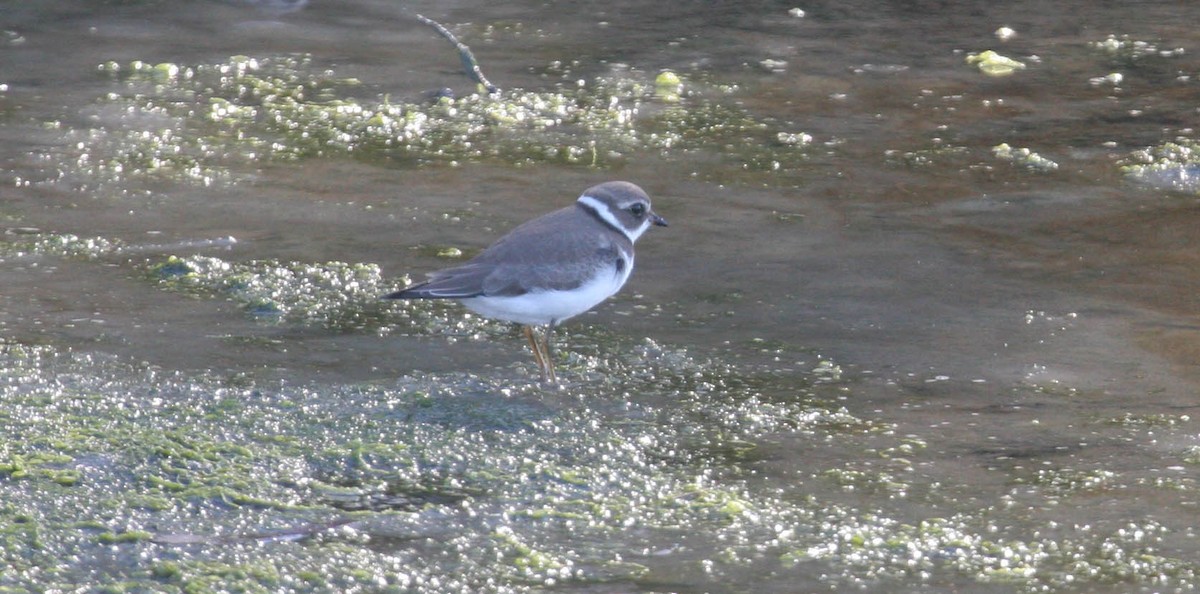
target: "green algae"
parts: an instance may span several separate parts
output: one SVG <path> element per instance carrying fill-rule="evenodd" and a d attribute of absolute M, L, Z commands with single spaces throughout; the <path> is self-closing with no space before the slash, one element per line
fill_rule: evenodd
<path fill-rule="evenodd" d="M 101 544 L 115 544 L 134 543 L 148 541 L 153 538 L 153 534 L 147 531 L 140 530 L 117 533 L 107 532 L 101 534 L 97 537 L 97 541 Z"/>
<path fill-rule="evenodd" d="M 1020 479 L 1016 482 L 1036 485 L 1060 496 L 1080 492 L 1097 491 L 1107 488 L 1114 483 L 1118 475 L 1114 472 L 1105 470 L 1051 469 L 1046 470 L 1039 470 L 1028 480 Z"/>
<path fill-rule="evenodd" d="M 937 140 L 929 147 L 910 150 L 887 149 L 884 154 L 889 163 L 913 169 L 965 169 L 973 164 L 969 158 L 973 152 L 967 147 L 948 144 Z"/>
<path fill-rule="evenodd" d="M 1190 138 L 1181 137 L 1161 144 L 1133 151 L 1118 162 L 1120 172 L 1133 181 L 1152 187 L 1178 192 L 1192 194 L 1200 193 L 1200 142 Z"/>
<path fill-rule="evenodd" d="M 770 436 L 809 435 L 875 454 L 885 467 L 833 465 L 813 472 L 844 487 L 912 498 L 927 496 L 918 468 L 929 448 L 920 436 L 891 436 L 887 424 L 862 419 L 826 402 L 827 391 L 849 386 L 834 362 L 824 364 L 825 377 L 752 371 L 649 342 L 629 346 L 584 331 L 584 353 L 572 359 L 585 372 L 569 392 L 582 403 L 565 409 L 546 405 L 534 384 L 451 376 L 410 376 L 382 385 L 303 385 L 156 372 L 115 360 L 14 344 L 0 344 L 0 383 L 11 415 L 0 419 L 12 468 L 72 467 L 79 479 L 67 486 L 35 476 L 0 476 L 0 556 L 12 567 L 3 578 L 5 586 L 48 584 L 64 587 L 81 577 L 66 566 L 48 574 L 38 569 L 54 559 L 105 560 L 105 571 L 88 575 L 99 587 L 172 591 L 274 591 L 291 588 L 445 591 L 522 591 L 616 583 L 630 590 L 656 575 L 634 551 L 646 540 L 668 542 L 685 534 L 703 534 L 705 563 L 715 571 L 765 570 L 773 558 L 784 573 L 821 562 L 829 585 L 886 584 L 891 580 L 967 579 L 1029 591 L 1083 584 L 1195 584 L 1197 565 L 1162 550 L 1170 529 L 1147 521 L 1102 531 L 1073 525 L 1028 535 L 995 533 L 1015 507 L 1003 501 L 951 516 L 904 522 L 885 513 L 789 492 L 798 485 L 769 490 L 753 489 L 740 477 L 757 445 Z M 1035 472 L 1023 487 L 1035 487 L 1062 501 L 1122 489 L 1119 475 L 1065 469 Z M 648 381 L 628 373 L 636 362 Z M 319 317 L 299 316 L 294 323 L 314 323 Z"/>
<path fill-rule="evenodd" d="M 1200 464 L 1200 446 L 1190 446 L 1183 451 L 1183 461 L 1193 465 Z"/>
<path fill-rule="evenodd" d="M 96 102 L 100 124 L 93 128 L 64 130 L 67 148 L 54 157 L 61 167 L 43 177 L 88 186 L 164 179 L 209 185 L 234 181 L 246 165 L 332 156 L 394 161 L 415 165 L 494 161 L 518 165 L 550 163 L 596 167 L 613 167 L 649 150 L 662 159 L 704 151 L 744 169 L 763 171 L 791 170 L 804 162 L 811 136 L 784 129 L 782 123 L 753 115 L 727 98 L 726 85 L 694 82 L 672 72 L 655 78 L 637 73 L 606 77 L 547 91 L 515 90 L 425 101 L 362 98 L 364 83 L 316 68 L 307 56 L 234 57 L 223 63 L 190 65 L 108 62 L 97 69 L 111 80 L 115 88 Z"/>
<path fill-rule="evenodd" d="M 1026 591 L 1095 585 L 1196 585 L 1197 563 L 1172 555 L 1167 543 L 1179 530 L 1147 521 L 1109 529 L 1070 525 L 1031 529 L 1021 509 L 1032 500 L 1070 507 L 1098 495 L 1137 489 L 1192 492 L 1190 481 L 1148 481 L 1102 469 L 1007 470 L 1013 491 L 990 501 L 960 503 L 921 474 L 933 455 L 929 434 L 897 435 L 890 423 L 853 414 L 841 403 L 856 387 L 851 373 L 827 357 L 798 372 L 756 367 L 649 340 L 633 341 L 585 326 L 572 333 L 572 348 L 561 355 L 568 386 L 549 398 L 534 381 L 496 369 L 491 377 L 416 374 L 369 384 L 301 383 L 234 375 L 170 372 L 90 353 L 0 341 L 0 390 L 6 406 L 0 417 L 0 559 L 11 568 L 0 576 L 2 586 L 67 588 L 85 579 L 97 589 L 189 592 L 306 589 L 347 591 L 514 592 L 613 584 L 626 591 L 653 587 L 658 561 L 648 548 L 682 542 L 701 558 L 705 576 L 802 572 L 816 562 L 830 588 L 966 580 Z M 118 264 L 140 271 L 148 286 L 205 299 L 232 299 L 259 322 L 355 332 L 503 336 L 508 328 L 429 303 L 380 305 L 378 296 L 392 287 L 372 265 L 267 261 L 232 262 L 216 258 L 167 256 Z M 755 467 L 779 441 L 862 454 L 852 462 L 815 456 L 810 475 L 767 488 L 755 484 Z M 1138 415 L 1094 422 L 1098 432 L 1187 431 L 1187 415 Z M 841 495 L 954 506 L 958 513 L 915 518 L 848 504 Z M 94 252 L 54 248 L 54 240 L 20 252 L 50 258 L 90 258 L 123 253 L 130 245 Z"/>
<path fill-rule="evenodd" d="M 29 233 L 10 241 L 0 241 L 0 259 L 24 259 L 46 257 L 55 257 L 79 260 L 93 260 L 119 252 L 123 246 L 122 242 L 99 237 L 82 237 L 72 234 Z"/>
<path fill-rule="evenodd" d="M 170 257 L 146 265 L 147 274 L 163 288 L 198 296 L 222 296 L 239 302 L 248 313 L 259 318 L 281 321 L 307 321 L 348 329 L 380 326 L 383 321 L 383 306 L 379 304 L 379 297 L 389 291 L 378 266 L 371 264 L 353 264 L 338 262 L 316 264 L 269 261 L 231 262 L 208 256 Z"/>
<path fill-rule="evenodd" d="M 1006 161 L 1025 169 L 1040 172 L 1049 172 L 1059 169 L 1057 163 L 1026 148 L 1014 148 L 1004 143 L 992 147 L 992 155 L 998 159 Z"/>
<path fill-rule="evenodd" d="M 898 480 L 894 473 L 869 471 L 844 469 L 829 469 L 823 474 L 847 491 L 861 491 L 883 493 L 894 496 L 904 496 L 910 485 L 904 481 Z"/>
<path fill-rule="evenodd" d="M 655 79 L 655 97 L 665 102 L 675 102 L 679 101 L 684 88 L 683 80 L 673 71 L 667 70 L 659 73 Z"/>
<path fill-rule="evenodd" d="M 1186 51 L 1182 48 L 1164 49 L 1156 42 L 1135 39 L 1126 34 L 1118 35 L 1109 34 L 1104 40 L 1091 42 L 1088 44 L 1092 49 L 1101 53 L 1117 63 L 1132 65 L 1150 58 L 1168 58 L 1182 56 Z"/>
<path fill-rule="evenodd" d="M 1008 509 L 1040 502 L 1084 506 L 1135 484 L 1148 489 L 1195 489 L 1187 481 L 1147 483 L 1102 469 L 1021 471 L 1006 478 L 1033 496 L 949 503 L 920 470 L 939 461 L 927 445 L 934 432 L 900 437 L 886 420 L 867 419 L 835 403 L 856 395 L 847 371 L 829 360 L 803 372 L 783 373 L 698 356 L 694 351 L 649 341 L 634 343 L 589 327 L 578 330 L 579 351 L 562 353 L 573 383 L 561 394 L 573 411 L 499 369 L 495 380 L 460 374 L 410 376 L 374 385 L 264 383 L 252 377 L 172 374 L 68 351 L 6 343 L 0 353 L 5 403 L 0 428 L 18 428 L 4 455 L 21 476 L 0 475 L 1 590 L 82 589 L 85 582 L 96 591 L 425 591 L 668 590 L 648 577 L 658 555 L 638 552 L 683 541 L 702 561 L 675 564 L 682 590 L 738 589 L 737 575 L 807 577 L 816 566 L 827 589 L 890 589 L 975 581 L 1018 591 L 1196 589 L 1196 562 L 1172 556 L 1168 540 L 1182 531 L 1145 521 L 1107 530 L 1077 525 L 1027 529 L 1028 519 Z M 163 64 L 116 65 L 106 74 L 119 87 L 93 107 L 132 115 L 72 134 L 84 146 L 66 176 L 126 181 L 158 177 L 208 184 L 235 179 L 244 164 L 328 156 L 444 164 L 470 160 L 615 166 L 638 151 L 709 151 L 761 172 L 802 165 L 812 137 L 694 93 L 695 81 L 682 79 L 667 89 L 638 74 L 544 95 L 515 92 L 510 105 L 477 96 L 417 105 L 364 101 L 362 83 L 315 70 L 301 58 L 293 67 L 236 57 L 217 83 L 201 88 L 206 68 Z M 229 261 L 215 258 L 169 257 L 135 265 L 153 286 L 202 299 L 230 299 L 260 322 L 356 332 L 501 336 L 503 327 L 430 304 L 381 306 L 376 296 L 392 287 L 373 266 L 339 262 Z M 773 476 L 775 484 L 747 486 L 775 440 L 818 450 L 823 442 L 893 464 L 872 467 L 812 456 L 812 476 Z M 3 256 L 96 259 L 126 248 L 99 238 L 47 236 L 16 245 Z M 865 507 L 880 499 L 815 495 L 825 484 L 966 510 L 957 515 L 916 519 Z M 1138 415 L 1098 420 L 1095 431 L 1187 433 L 1186 415 Z M 925 167 L 962 159 L 969 149 L 949 145 L 890 155 L 906 166 Z M 354 518 L 348 529 L 323 529 L 331 516 Z M 141 125 L 159 115 L 185 132 Z M 293 525 L 296 539 L 261 536 Z M 247 345 L 274 346 L 270 339 L 230 337 Z M 444 145 L 423 145 L 426 130 Z M 413 139 L 394 135 L 414 124 Z"/>
<path fill-rule="evenodd" d="M 852 567 L 847 573 L 860 583 L 865 579 L 900 579 L 927 576 L 939 567 L 948 567 L 981 583 L 1003 583 L 1019 591 L 1031 592 L 1080 587 L 1084 584 L 1111 585 L 1142 583 L 1149 584 L 1170 584 L 1185 588 L 1196 580 L 1197 563 L 1160 555 L 1154 545 L 1167 533 L 1163 527 L 1153 522 L 1130 524 L 1098 537 L 1087 536 L 1087 530 L 1066 530 L 1074 536 L 1023 540 L 989 537 L 962 517 L 926 519 L 916 524 L 899 523 L 883 517 L 869 515 L 839 522 L 836 538 L 824 546 L 794 550 L 782 556 L 784 563 L 795 565 L 821 559 L 835 558 Z"/>
<path fill-rule="evenodd" d="M 968 54 L 965 59 L 966 63 L 977 67 L 981 73 L 993 77 L 1002 77 L 1011 75 L 1026 68 L 1026 64 L 998 53 L 992 50 L 986 50 L 982 52 Z"/>
<path fill-rule="evenodd" d="M 54 444 L 57 453 L 44 463 L 72 464 L 82 479 L 47 502 L 39 495 L 48 489 L 28 480 L 0 479 L 9 507 L 29 518 L 8 531 L 10 547 L 24 546 L 36 533 L 48 555 L 94 556 L 112 548 L 128 560 L 113 562 L 103 581 L 110 587 L 147 587 L 146 579 L 179 592 L 212 589 L 274 590 L 294 581 L 309 583 L 315 576 L 300 569 L 315 564 L 334 564 L 338 569 L 320 573 L 329 588 L 366 582 L 382 587 L 418 583 L 428 590 L 477 590 L 497 581 L 509 588 L 572 581 L 636 579 L 646 568 L 584 544 L 605 542 L 632 526 L 673 530 L 689 525 L 734 526 L 769 506 L 744 489 L 692 475 L 713 458 L 678 449 L 692 438 L 687 426 L 658 422 L 609 424 L 599 413 L 585 409 L 547 417 L 545 409 L 519 407 L 515 426 L 497 420 L 496 411 L 511 405 L 492 397 L 496 384 L 477 394 L 438 378 L 411 378 L 394 387 L 343 387 L 334 396 L 303 387 L 258 386 L 228 389 L 225 379 L 157 374 L 152 389 L 141 383 L 147 371 L 118 363 L 76 355 L 12 346 L 3 351 L 5 372 L 20 375 L 21 383 L 6 383 L 6 401 L 22 420 L 3 421 L 15 469 L 28 467 L 38 444 Z M 421 563 L 404 551 L 368 552 L 352 535 L 303 533 L 320 547 L 290 545 L 263 555 L 253 534 L 347 509 L 375 510 L 358 522 L 353 534 L 384 533 L 397 512 L 442 514 L 468 508 L 476 519 L 455 530 L 457 540 L 483 552 L 479 558 L 459 559 L 460 582 L 439 581 L 440 565 Z M 46 577 L 34 572 L 35 563 L 23 563 L 5 578 L 15 585 Z M 73 384 L 62 386 L 52 379 L 53 370 L 86 369 Z M 178 549 L 159 542 L 200 543 L 219 537 L 222 548 Z M 738 442 L 752 441 L 753 435 L 727 427 L 721 433 Z M 659 378 L 682 358 L 659 357 Z M 446 530 L 441 521 L 411 527 L 415 531 Z M 147 570 L 131 560 L 144 555 L 156 560 Z M 73 579 L 67 571 L 46 582 L 63 585 Z M 580 536 L 563 541 L 561 529 L 569 524 Z M 667 419 L 668 411 L 645 407 L 645 414 Z M 488 530 L 479 529 L 504 517 L 513 519 Z M 660 447 L 678 451 L 670 457 L 654 455 Z M 370 503 L 346 506 L 346 496 Z M 693 361 L 687 370 L 707 365 Z"/>

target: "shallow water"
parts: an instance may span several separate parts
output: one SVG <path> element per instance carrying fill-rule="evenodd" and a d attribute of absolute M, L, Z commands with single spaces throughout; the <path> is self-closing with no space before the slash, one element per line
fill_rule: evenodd
<path fill-rule="evenodd" d="M 1195 427 L 1198 338 L 1195 132 L 1200 10 L 1181 3 L 844 3 L 804 5 L 765 3 L 433 4 L 196 2 L 96 4 L 1 3 L 0 190 L 0 518 L 0 585 L 12 590 L 521 592 L 1074 591 L 1194 591 L 1200 581 L 1195 517 L 1200 456 Z M 614 177 L 642 184 L 671 224 L 640 239 L 637 270 L 622 294 L 558 331 L 561 388 L 543 389 L 517 330 L 471 317 L 450 303 L 384 304 L 376 296 L 473 252 L 521 221 L 569 202 L 586 186 Z M 411 14 L 437 18 L 470 46 L 500 97 L 476 96 L 453 47 Z M 989 77 L 967 57 L 990 49 L 1026 65 L 1007 76 Z M 655 80 L 664 69 L 679 75 L 681 87 Z"/>

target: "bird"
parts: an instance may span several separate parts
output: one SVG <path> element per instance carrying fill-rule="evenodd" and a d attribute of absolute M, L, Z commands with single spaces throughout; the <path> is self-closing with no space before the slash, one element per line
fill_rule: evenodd
<path fill-rule="evenodd" d="M 634 266 L 634 243 L 652 226 L 668 227 L 666 219 L 652 211 L 650 198 L 642 188 L 628 181 L 610 181 L 587 188 L 572 205 L 522 223 L 464 264 L 428 273 L 428 280 L 383 296 L 387 299 L 453 299 L 483 317 L 521 324 L 544 383 L 557 383 L 550 345 L 553 331 L 560 324 L 591 309 L 619 291 L 628 279 Z M 544 326 L 540 339 L 534 327 Z"/>

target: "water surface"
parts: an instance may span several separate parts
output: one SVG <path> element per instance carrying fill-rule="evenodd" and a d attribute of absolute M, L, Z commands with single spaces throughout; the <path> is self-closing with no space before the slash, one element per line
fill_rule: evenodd
<path fill-rule="evenodd" d="M 0 585 L 15 590 L 777 592 L 816 591 L 1193 591 L 1197 585 L 1197 299 L 1196 8 L 1173 2 L 864 3 L 743 3 L 397 3 L 4 3 L 0 58 L 0 219 L 0 437 Z M 672 225 L 641 238 L 636 272 L 622 294 L 559 331 L 560 389 L 543 389 L 517 331 L 441 303 L 384 304 L 377 296 L 480 249 L 517 223 L 570 202 L 586 186 L 622 178 L 644 186 Z M 411 15 L 435 17 L 470 46 L 500 96 L 479 96 L 452 46 Z M 991 50 L 1025 65 L 1006 76 L 988 76 L 967 57 Z"/>

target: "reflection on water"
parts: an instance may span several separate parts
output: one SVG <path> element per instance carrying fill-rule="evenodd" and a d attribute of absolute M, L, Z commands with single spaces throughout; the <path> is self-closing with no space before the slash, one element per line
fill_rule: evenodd
<path fill-rule="evenodd" d="M 1196 9 L 1185 4 L 875 3 L 781 6 L 770 3 L 415 5 L 362 1 L 347 3 L 263 2 L 127 3 L 101 11 L 73 2 L 10 3 L 0 43 L 0 212 L 5 230 L 0 256 L 0 556 L 9 566 L 0 585 L 18 589 L 102 585 L 152 589 L 511 591 L 944 590 L 1188 591 L 1197 588 L 1195 402 L 1198 352 L 1195 167 Z M 480 248 L 518 222 L 570 202 L 577 188 L 615 177 L 642 184 L 674 228 L 643 245 L 637 271 L 621 296 L 563 329 L 563 388 L 540 390 L 515 332 L 446 304 L 387 304 L 374 298 L 451 255 Z M 439 19 L 472 49 L 503 97 L 476 97 L 453 48 L 405 10 Z M 967 60 L 990 50 L 1025 65 L 996 77 Z"/>

